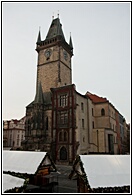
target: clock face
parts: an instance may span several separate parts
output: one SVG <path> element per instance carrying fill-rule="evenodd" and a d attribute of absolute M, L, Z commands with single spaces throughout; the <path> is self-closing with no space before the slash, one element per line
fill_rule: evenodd
<path fill-rule="evenodd" d="M 64 58 L 66 61 L 68 59 L 68 55 L 66 51 L 63 52 Z"/>
<path fill-rule="evenodd" d="M 52 50 L 51 49 L 47 49 L 45 52 L 45 56 L 48 60 L 49 59 L 52 53 Z"/>

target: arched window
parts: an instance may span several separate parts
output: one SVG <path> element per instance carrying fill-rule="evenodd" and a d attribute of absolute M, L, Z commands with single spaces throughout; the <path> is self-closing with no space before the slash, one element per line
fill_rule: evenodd
<path fill-rule="evenodd" d="M 104 116 L 105 115 L 105 111 L 102 107 L 101 111 L 101 115 Z"/>
<path fill-rule="evenodd" d="M 65 130 L 64 135 L 64 141 L 67 141 L 67 132 Z"/>
<path fill-rule="evenodd" d="M 59 135 L 59 141 L 62 141 L 62 132 L 60 132 Z"/>
<path fill-rule="evenodd" d="M 65 147 L 62 147 L 60 150 L 60 160 L 67 160 L 67 151 Z"/>

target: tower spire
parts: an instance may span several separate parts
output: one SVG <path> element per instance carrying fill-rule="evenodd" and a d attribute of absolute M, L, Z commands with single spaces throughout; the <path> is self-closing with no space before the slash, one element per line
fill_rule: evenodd
<path fill-rule="evenodd" d="M 43 93 L 42 89 L 41 82 L 39 82 L 37 89 L 35 98 L 34 103 L 39 103 L 43 104 Z"/>
<path fill-rule="evenodd" d="M 62 24 L 60 23 L 60 19 L 58 18 L 55 19 L 54 18 L 51 24 L 47 34 L 46 39 L 50 39 L 60 35 L 63 39 L 64 41 L 65 39 L 64 34 L 62 28 Z"/>

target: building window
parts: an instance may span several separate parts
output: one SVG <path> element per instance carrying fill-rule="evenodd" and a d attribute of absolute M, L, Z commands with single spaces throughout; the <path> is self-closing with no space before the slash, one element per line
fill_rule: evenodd
<path fill-rule="evenodd" d="M 101 115 L 104 116 L 105 115 L 105 111 L 102 107 L 101 111 Z"/>
<path fill-rule="evenodd" d="M 92 127 L 94 128 L 94 120 L 92 123 Z"/>
<path fill-rule="evenodd" d="M 83 137 L 83 142 L 85 142 L 85 137 Z"/>
<path fill-rule="evenodd" d="M 19 139 L 17 139 L 17 147 L 19 144 Z"/>
<path fill-rule="evenodd" d="M 64 141 L 67 141 L 67 132 L 65 130 L 64 135 Z"/>
<path fill-rule="evenodd" d="M 114 139 L 112 134 L 108 134 L 108 150 L 110 154 L 114 154 Z"/>
<path fill-rule="evenodd" d="M 59 141 L 62 141 L 62 132 L 60 132 L 59 135 Z"/>
<path fill-rule="evenodd" d="M 60 101 L 59 105 L 62 107 L 68 106 L 67 105 L 67 94 L 63 95 L 60 95 Z"/>
<path fill-rule="evenodd" d="M 84 128 L 84 119 L 82 119 L 82 128 Z"/>
<path fill-rule="evenodd" d="M 59 124 L 63 124 L 63 125 L 68 123 L 68 113 L 65 111 L 63 111 L 59 113 Z"/>
<path fill-rule="evenodd" d="M 93 115 L 93 107 L 92 109 L 92 117 Z"/>
<path fill-rule="evenodd" d="M 59 132 L 59 141 L 62 141 L 66 142 L 67 140 L 67 132 L 62 130 L 62 131 Z"/>
<path fill-rule="evenodd" d="M 84 105 L 82 101 L 81 103 L 81 109 L 83 113 L 84 111 Z"/>

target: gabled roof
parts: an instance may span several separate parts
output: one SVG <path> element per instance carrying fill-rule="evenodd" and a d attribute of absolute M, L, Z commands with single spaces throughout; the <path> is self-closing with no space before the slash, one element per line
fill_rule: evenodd
<path fill-rule="evenodd" d="M 73 173 L 72 175 L 71 173 L 71 178 L 73 174 L 74 175 L 74 172 L 83 177 L 84 181 L 88 187 L 89 184 L 91 188 L 106 187 L 110 187 L 123 186 L 130 185 L 130 155 L 79 155 L 76 160 L 73 167 Z"/>
<path fill-rule="evenodd" d="M 20 173 L 25 174 L 23 173 L 31 174 L 35 174 L 37 171 L 40 165 L 44 164 L 46 167 L 46 165 L 50 165 L 54 166 L 51 159 L 49 158 L 47 153 L 45 152 L 26 151 L 5 151 L 7 150 L 3 151 L 3 171 L 6 172 L 10 171 L 11 172 Z"/>
<path fill-rule="evenodd" d="M 91 99 L 93 103 L 105 103 L 109 102 L 106 98 L 100 97 L 94 94 L 92 94 L 88 92 L 85 94 Z"/>
<path fill-rule="evenodd" d="M 13 176 L 12 176 L 8 174 L 3 174 L 3 192 L 5 192 L 7 190 L 12 189 L 16 187 L 18 188 L 19 187 L 23 186 L 24 184 L 25 179 L 20 178 Z"/>

